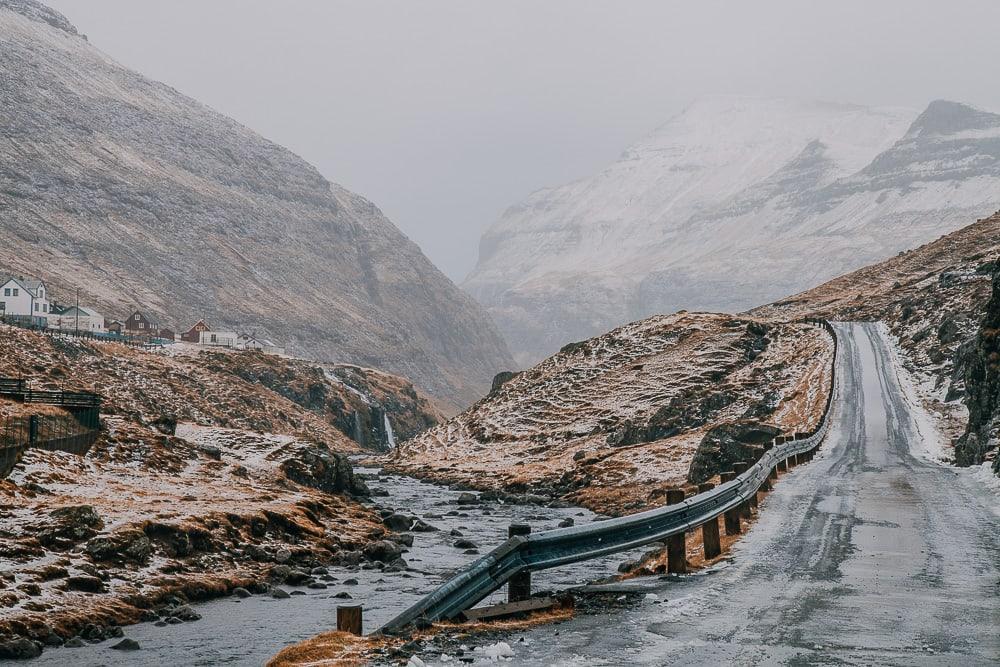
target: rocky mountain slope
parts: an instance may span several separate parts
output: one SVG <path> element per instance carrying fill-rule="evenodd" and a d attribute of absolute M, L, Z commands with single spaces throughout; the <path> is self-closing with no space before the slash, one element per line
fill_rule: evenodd
<path fill-rule="evenodd" d="M 647 315 L 687 308 L 733 312 L 777 299 L 932 239 L 1000 208 L 1000 117 L 944 100 L 931 103 L 923 113 L 791 100 L 716 97 L 700 101 L 624 152 L 620 159 L 592 178 L 540 191 L 509 209 L 482 237 L 479 263 L 463 286 L 491 311 L 519 360 L 532 362 L 565 344 Z"/>
<path fill-rule="evenodd" d="M 986 416 L 989 391 L 984 384 L 977 386 L 976 398 L 967 395 L 967 384 L 971 372 L 980 384 L 989 376 L 983 374 L 990 362 L 987 349 L 989 320 L 983 325 L 991 295 L 990 279 L 1000 262 L 1000 217 L 998 213 L 908 252 L 840 277 L 807 291 L 751 311 L 752 316 L 768 318 L 790 318 L 813 316 L 844 320 L 879 320 L 885 322 L 899 346 L 900 360 L 916 382 L 914 389 L 929 410 L 937 416 L 947 455 L 960 460 L 972 460 L 962 454 L 959 438 L 966 430 L 970 418 L 964 401 L 983 401 L 978 414 Z M 958 452 L 950 450 L 958 441 Z M 976 336 L 986 336 L 977 344 Z"/>
<path fill-rule="evenodd" d="M 1000 257 L 994 267 L 991 298 L 987 305 L 979 332 L 968 348 L 965 361 L 965 379 L 969 420 L 966 432 L 956 444 L 956 456 L 958 464 L 969 465 L 981 464 L 989 456 L 993 456 L 992 471 L 1000 476 L 1000 456 L 996 450 L 1000 433 Z"/>
<path fill-rule="evenodd" d="M 11 635 L 57 645 L 76 634 L 92 640 L 112 636 L 113 626 L 161 617 L 190 621 L 197 617 L 183 602 L 227 593 L 240 585 L 258 593 L 271 593 L 273 584 L 311 581 L 309 569 L 335 563 L 353 567 L 363 560 L 385 558 L 385 552 L 366 548 L 386 535 L 378 515 L 357 501 L 370 491 L 355 475 L 347 455 L 384 447 L 386 418 L 405 436 L 439 418 L 427 400 L 402 379 L 358 367 L 328 367 L 251 352 L 206 352 L 184 347 L 169 354 L 144 352 L 116 344 L 48 336 L 0 325 L 0 377 L 28 376 L 34 388 L 59 387 L 100 391 L 104 399 L 100 437 L 85 457 L 28 448 L 0 489 L 0 658 L 12 657 Z M 0 401 L 0 417 L 60 411 L 56 408 Z"/>
<path fill-rule="evenodd" d="M 566 346 L 560 353 L 511 378 L 500 377 L 493 392 L 469 410 L 407 442 L 387 458 L 386 466 L 412 475 L 502 493 L 528 493 L 567 500 L 603 512 L 626 513 L 662 504 L 667 489 L 709 480 L 744 454 L 744 446 L 758 444 L 784 432 L 807 431 L 820 420 L 829 387 L 833 342 L 825 331 L 810 324 L 769 322 L 722 315 L 684 312 L 635 322 L 593 339 Z"/>
<path fill-rule="evenodd" d="M 327 181 L 301 158 L 171 88 L 126 69 L 88 43 L 62 16 L 31 0 L 0 0 L 0 106 L 4 109 L 0 154 L 1 270 L 46 278 L 54 295 L 68 298 L 79 287 L 85 300 L 111 315 L 139 306 L 176 329 L 205 316 L 218 328 L 254 329 L 277 340 L 291 351 L 320 360 L 380 367 L 411 379 L 453 409 L 483 395 L 493 374 L 513 363 L 502 340 L 480 306 L 452 284 L 367 200 Z"/>

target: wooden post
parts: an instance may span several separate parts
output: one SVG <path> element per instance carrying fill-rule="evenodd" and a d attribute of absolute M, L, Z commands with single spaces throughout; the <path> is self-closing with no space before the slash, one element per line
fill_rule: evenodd
<path fill-rule="evenodd" d="M 724 518 L 725 530 L 727 535 L 741 534 L 740 517 L 741 510 L 737 507 L 724 513 Z M 730 471 L 720 473 L 721 482 L 725 483 L 731 481 L 735 478 L 735 473 Z"/>
<path fill-rule="evenodd" d="M 337 607 L 337 627 L 338 631 L 346 632 L 358 636 L 362 636 L 362 607 L 359 603 L 354 605 L 342 605 Z"/>
<path fill-rule="evenodd" d="M 514 575 L 508 581 L 508 603 L 519 602 L 531 598 L 531 571 L 524 571 Z M 508 530 L 508 537 L 522 536 L 526 536 L 531 533 L 531 529 L 530 525 L 524 524 L 510 524 Z"/>
<path fill-rule="evenodd" d="M 703 548 L 705 560 L 709 560 L 718 556 L 721 554 L 721 542 L 718 517 L 715 517 L 702 525 Z M 715 487 L 712 483 L 703 483 L 698 485 L 698 492 L 703 493 L 709 491 Z"/>
<path fill-rule="evenodd" d="M 667 572 L 682 574 L 687 572 L 686 549 L 686 533 L 682 532 L 667 538 Z M 666 504 L 671 505 L 681 503 L 685 497 L 685 493 L 683 489 L 668 489 L 666 496 Z"/>

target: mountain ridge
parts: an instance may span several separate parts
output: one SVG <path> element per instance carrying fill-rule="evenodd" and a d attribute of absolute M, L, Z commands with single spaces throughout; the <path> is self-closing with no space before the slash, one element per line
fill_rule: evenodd
<path fill-rule="evenodd" d="M 38 274 L 52 284 L 54 294 L 69 294 L 80 286 L 86 299 L 111 314 L 139 307 L 178 329 L 203 317 L 219 328 L 252 328 L 281 342 L 290 351 L 322 361 L 346 362 L 379 368 L 410 378 L 452 410 L 484 394 L 494 373 L 513 364 L 505 345 L 484 311 L 430 263 L 415 244 L 395 228 L 373 203 L 325 179 L 314 167 L 286 149 L 166 85 L 128 70 L 92 46 L 60 14 L 30 0 L 1 0 L 0 5 L 0 100 L 10 111 L 0 152 L 0 201 L 10 242 L 0 249 L 0 266 L 15 273 Z"/>
<path fill-rule="evenodd" d="M 528 364 L 567 343 L 652 314 L 680 309 L 738 311 L 771 301 L 926 241 L 1000 208 L 1000 127 L 1000 116 L 947 101 L 934 101 L 922 112 L 793 100 L 722 96 L 692 105 L 622 153 L 623 157 L 592 177 L 539 191 L 509 210 L 483 234 L 481 259 L 463 286 L 490 310 L 520 362 Z"/>

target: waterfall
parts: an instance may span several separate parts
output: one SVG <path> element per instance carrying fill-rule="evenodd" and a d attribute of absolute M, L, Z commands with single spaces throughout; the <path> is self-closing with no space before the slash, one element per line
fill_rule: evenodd
<path fill-rule="evenodd" d="M 395 448 L 396 444 L 393 430 L 387 414 L 388 413 L 383 412 L 384 428 L 387 440 L 388 446 L 391 449 Z"/>

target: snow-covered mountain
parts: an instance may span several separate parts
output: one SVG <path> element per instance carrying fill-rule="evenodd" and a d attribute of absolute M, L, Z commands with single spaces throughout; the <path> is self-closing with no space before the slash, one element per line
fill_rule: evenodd
<path fill-rule="evenodd" d="M 371 202 L 328 181 L 300 157 L 171 88 L 126 69 L 87 42 L 63 16 L 32 0 L 0 0 L 0 271 L 37 275 L 49 282 L 52 294 L 67 299 L 75 290 L 109 316 L 124 317 L 131 308 L 139 307 L 173 328 L 187 327 L 202 317 L 218 328 L 254 329 L 279 341 L 290 350 L 322 361 L 359 363 L 404 375 L 454 409 L 484 394 L 494 374 L 514 362 L 483 308 L 450 281 Z"/>
<path fill-rule="evenodd" d="M 527 363 L 558 349 L 561 345 L 654 313 L 688 309 L 737 311 L 792 293 L 943 234 L 1000 207 L 1000 117 L 951 102 L 933 102 L 924 112 L 805 101 L 720 96 L 702 99 L 630 148 L 617 161 L 593 177 L 537 192 L 507 211 L 482 237 L 479 263 L 463 286 L 491 311 L 520 361 Z"/>

